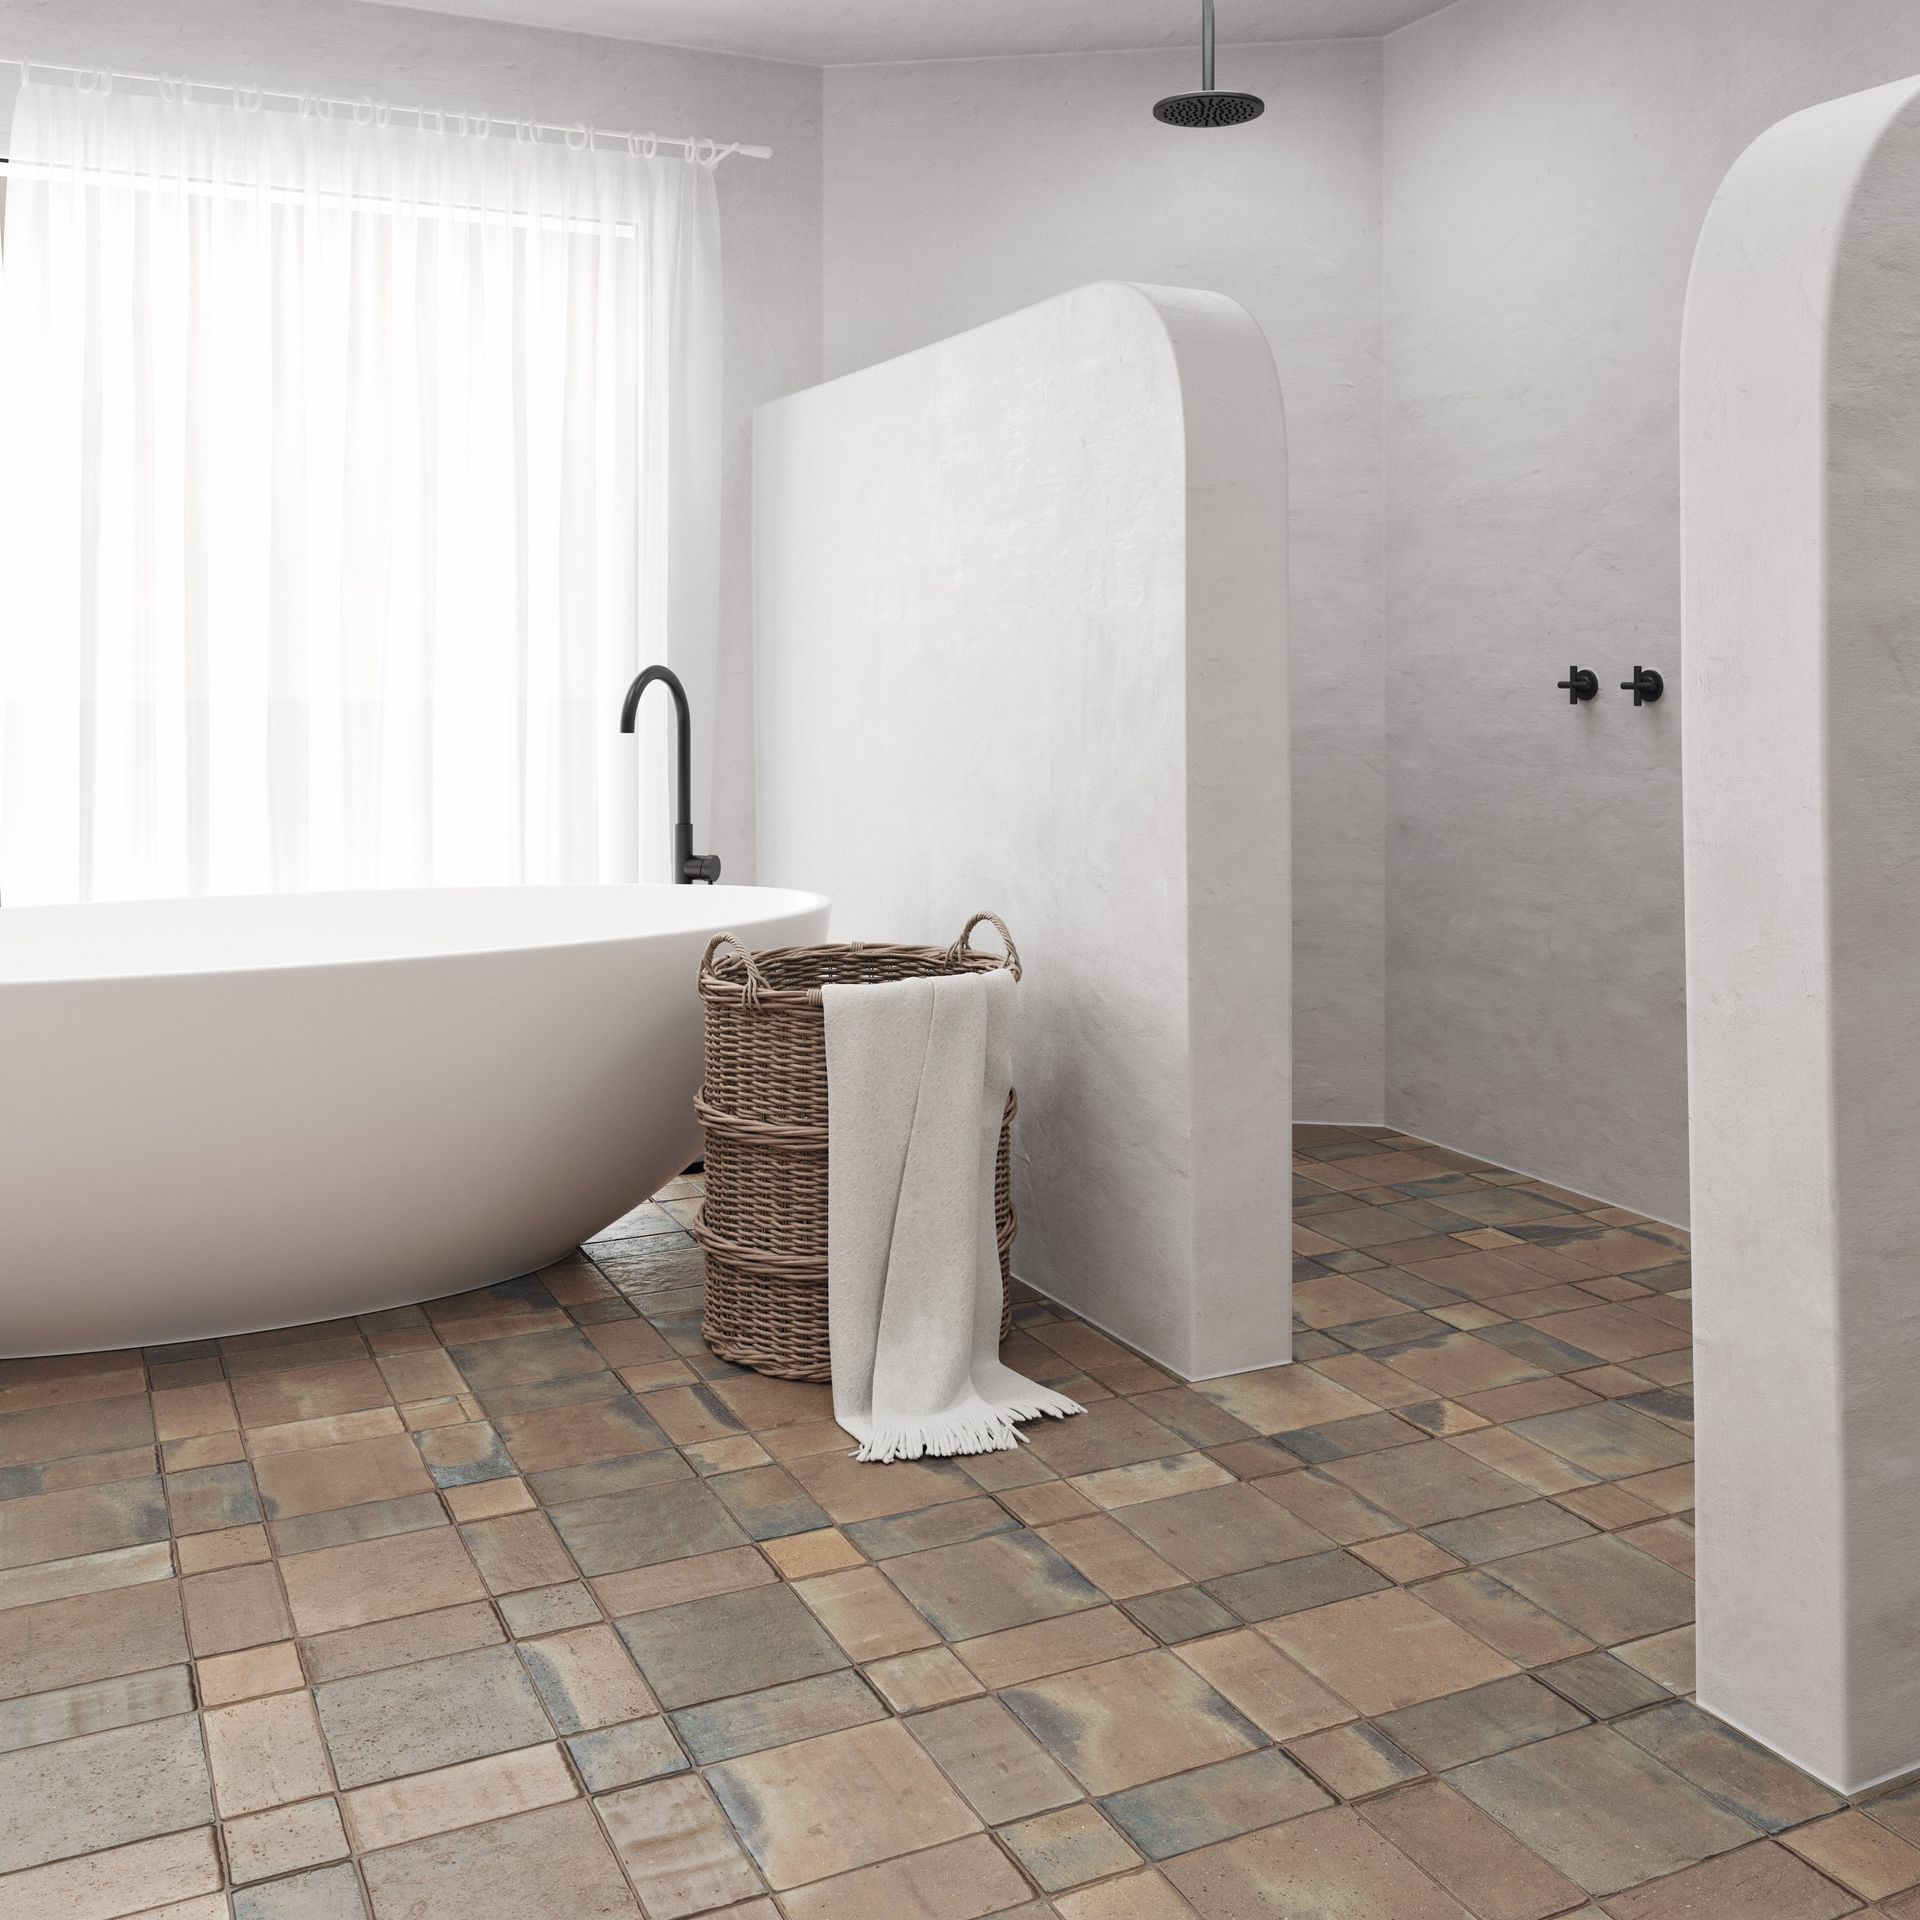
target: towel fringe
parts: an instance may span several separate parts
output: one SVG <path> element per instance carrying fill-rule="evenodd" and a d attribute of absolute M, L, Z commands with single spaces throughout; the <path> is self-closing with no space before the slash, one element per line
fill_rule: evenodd
<path fill-rule="evenodd" d="M 1020 1403 L 997 1410 L 920 1420 L 894 1420 L 874 1423 L 870 1434 L 853 1456 L 859 1461 L 881 1463 L 930 1457 L 949 1457 L 1015 1449 L 1024 1441 L 1015 1422 L 1041 1417 L 1061 1418 L 1084 1411 L 1076 1402 L 1049 1389 L 1037 1386 Z"/>

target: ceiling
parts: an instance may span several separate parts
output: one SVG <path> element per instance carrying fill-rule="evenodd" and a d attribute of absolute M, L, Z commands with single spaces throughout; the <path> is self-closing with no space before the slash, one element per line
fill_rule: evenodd
<path fill-rule="evenodd" d="M 425 10 L 816 65 L 1188 46 L 1198 42 L 1198 0 L 401 0 Z M 1451 0 L 1216 0 L 1220 43 L 1379 36 L 1439 10 Z"/>

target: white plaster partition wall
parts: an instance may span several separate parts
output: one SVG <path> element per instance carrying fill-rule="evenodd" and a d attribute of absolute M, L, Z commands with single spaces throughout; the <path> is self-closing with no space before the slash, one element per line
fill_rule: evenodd
<path fill-rule="evenodd" d="M 1913 1174 L 1920 1119 L 1920 439 L 1920 81 L 1907 80 L 1802 112 L 1761 136 L 1729 174 L 1705 224 L 1688 297 L 1683 373 L 1686 859 L 1699 1473 L 1699 1702 L 1846 1792 L 1920 1766 L 1920 1427 L 1920 1183 Z"/>
<path fill-rule="evenodd" d="M 1189 1378 L 1289 1359 L 1289 918 L 1283 418 L 1270 352 L 1245 310 L 1217 294 L 1104 283 L 761 408 L 756 429 L 756 671 L 761 877 L 806 874 L 835 900 L 835 937 L 948 941 L 977 906 L 1007 917 L 1028 965 L 1016 1151 L 1020 1274 Z"/>
<path fill-rule="evenodd" d="M 1380 195 L 1381 43 L 1341 39 L 1223 48 L 1221 72 L 1268 103 L 1263 118 L 1213 137 L 1153 122 L 1149 103 L 1193 84 L 1193 47 L 1148 51 L 836 67 L 824 75 L 823 378 L 872 364 L 1086 283 L 1113 280 L 1206 287 L 1238 299 L 1267 333 L 1286 399 L 1289 452 L 1289 644 L 1292 690 L 1295 1110 L 1304 1121 L 1386 1122 L 1384 649 L 1381 535 Z"/>
<path fill-rule="evenodd" d="M 1920 70 L 1920 4 L 1891 0 L 1459 0 L 1385 41 L 1385 237 L 1389 844 L 1389 1118 L 1396 1125 L 1676 1223 L 1688 1218 L 1680 735 L 1691 720 L 1679 674 L 1679 344 L 1688 270 L 1710 200 L 1741 152 L 1768 127 L 1799 109 Z M 1667 698 L 1637 712 L 1617 686 L 1637 659 L 1668 674 Z M 1573 713 L 1554 687 L 1573 657 L 1600 670 L 1601 696 Z"/>

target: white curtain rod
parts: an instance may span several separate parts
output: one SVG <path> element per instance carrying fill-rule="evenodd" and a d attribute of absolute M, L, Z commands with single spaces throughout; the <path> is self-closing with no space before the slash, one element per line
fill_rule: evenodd
<path fill-rule="evenodd" d="M 224 83 L 191 82 L 181 77 L 74 67 L 60 63 L 11 59 L 0 63 L 18 67 L 23 83 L 29 83 L 31 68 L 72 76 L 76 84 L 91 77 L 97 85 L 125 82 L 181 91 L 182 97 L 190 97 L 195 90 L 230 94 L 236 102 L 257 105 L 268 99 L 350 110 L 357 119 L 407 113 L 424 128 L 431 122 L 439 128 L 450 122 L 508 128 L 534 136 L 557 135 L 571 143 L 583 134 L 589 147 L 602 138 L 630 146 L 672 147 L 711 166 L 733 154 L 752 159 L 771 159 L 770 146 L 716 141 L 702 137 L 613 132 L 578 123 L 572 126 L 530 121 L 474 111 L 395 106 L 368 98 L 359 100 Z"/>

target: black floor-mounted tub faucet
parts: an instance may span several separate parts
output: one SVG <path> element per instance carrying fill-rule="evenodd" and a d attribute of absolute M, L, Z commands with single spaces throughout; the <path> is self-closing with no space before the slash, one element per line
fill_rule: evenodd
<path fill-rule="evenodd" d="M 647 667 L 631 684 L 624 701 L 620 726 L 622 733 L 633 734 L 638 704 L 647 686 L 656 680 L 666 685 L 676 709 L 676 817 L 673 827 L 673 872 L 676 883 L 689 884 L 697 880 L 716 884 L 722 871 L 719 856 L 694 854 L 691 815 L 691 734 L 689 705 L 681 681 L 667 666 L 658 664 Z"/>

